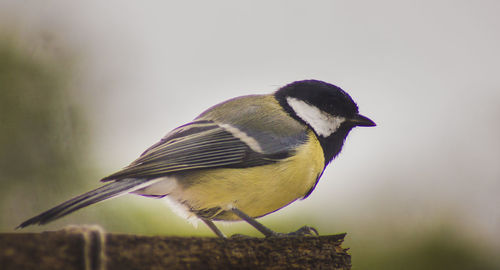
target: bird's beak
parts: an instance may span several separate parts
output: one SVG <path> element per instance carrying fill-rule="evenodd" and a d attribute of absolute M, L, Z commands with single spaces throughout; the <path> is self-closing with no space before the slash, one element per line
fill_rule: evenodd
<path fill-rule="evenodd" d="M 348 120 L 356 126 L 363 126 L 367 127 L 376 126 L 375 122 L 374 122 L 368 118 L 362 115 L 359 114 L 352 118 L 350 120 Z"/>

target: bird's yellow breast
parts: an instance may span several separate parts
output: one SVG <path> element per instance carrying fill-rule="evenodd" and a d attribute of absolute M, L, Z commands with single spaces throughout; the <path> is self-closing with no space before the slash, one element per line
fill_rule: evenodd
<path fill-rule="evenodd" d="M 297 148 L 295 154 L 287 158 L 272 164 L 246 168 L 227 168 L 203 170 L 188 173 L 178 176 L 179 192 L 171 193 L 169 197 L 175 199 L 189 207 L 193 211 L 207 211 L 210 218 L 221 220 L 234 220 L 239 219 L 228 210 L 232 207 L 236 207 L 251 217 L 259 217 L 277 210 L 306 195 L 311 188 L 313 188 L 324 167 L 324 154 L 319 142 L 313 132 L 309 130 L 308 140 Z"/>

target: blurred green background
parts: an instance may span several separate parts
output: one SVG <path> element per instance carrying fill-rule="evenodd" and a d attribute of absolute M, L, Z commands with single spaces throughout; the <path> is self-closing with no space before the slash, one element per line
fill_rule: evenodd
<path fill-rule="evenodd" d="M 99 186 L 99 179 L 126 165 L 169 130 L 188 121 L 208 107 L 227 98 L 250 93 L 267 93 L 288 82 L 306 78 L 322 79 L 343 86 L 359 104 L 361 113 L 377 121 L 378 128 L 354 130 L 347 141 L 343 153 L 329 166 L 317 188 L 309 198 L 261 219 L 263 223 L 278 231 L 292 231 L 305 224 L 317 227 L 322 234 L 348 232 L 345 247 L 350 247 L 354 269 L 500 269 L 500 197 L 500 141 L 500 82 L 499 71 L 500 21 L 496 12 L 500 5 L 493 1 L 474 4 L 464 1 L 423 1 L 419 4 L 402 1 L 384 1 L 357 3 L 330 1 L 314 1 L 307 4 L 295 1 L 239 3 L 220 1 L 204 6 L 165 2 L 148 5 L 121 1 L 74 3 L 51 1 L 27 6 L 14 1 L 0 0 L 0 232 L 12 232 L 19 223 L 69 198 Z M 69 224 L 99 224 L 109 232 L 158 235 L 214 236 L 202 223 L 196 229 L 159 200 L 128 195 L 84 209 L 43 227 L 29 227 L 19 232 L 35 232 L 60 229 Z M 241 233 L 259 236 L 248 224 L 218 223 L 226 234 Z"/>

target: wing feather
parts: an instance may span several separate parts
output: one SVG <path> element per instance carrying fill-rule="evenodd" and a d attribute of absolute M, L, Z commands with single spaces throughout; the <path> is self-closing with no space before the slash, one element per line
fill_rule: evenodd
<path fill-rule="evenodd" d="M 207 124 L 207 121 L 199 121 L 202 123 L 197 122 L 193 122 L 178 128 L 165 136 L 160 142 L 154 145 L 128 166 L 114 174 L 102 179 L 104 181 L 117 180 L 127 178 L 151 178 L 160 177 L 174 172 L 206 168 L 234 166 L 242 167 L 267 163 L 275 162 L 277 159 L 267 158 L 264 154 L 255 152 L 244 142 L 225 129 L 214 123 Z"/>

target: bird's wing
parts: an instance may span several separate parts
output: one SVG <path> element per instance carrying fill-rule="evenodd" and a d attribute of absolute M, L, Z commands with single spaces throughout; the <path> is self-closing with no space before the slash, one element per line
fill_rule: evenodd
<path fill-rule="evenodd" d="M 192 122 L 174 129 L 162 139 L 148 149 L 136 160 L 120 171 L 102 179 L 102 181 L 117 180 L 127 178 L 143 178 L 150 179 L 165 176 L 171 173 L 197 169 L 227 167 L 240 168 L 269 164 L 291 156 L 297 147 L 307 141 L 307 132 L 306 127 L 293 120 L 280 108 L 278 102 L 270 95 L 258 95 L 237 98 L 223 103 L 204 112 Z M 232 113 L 221 115 L 219 110 L 213 110 L 217 107 L 223 111 Z"/>
<path fill-rule="evenodd" d="M 206 168 L 225 167 L 241 168 L 269 164 L 289 156 L 293 151 L 292 147 L 283 147 L 270 152 L 259 151 L 258 147 L 252 144 L 251 140 L 243 137 L 230 127 L 222 125 L 209 121 L 202 120 L 189 123 L 174 130 L 168 134 L 160 141 L 149 148 L 136 160 L 122 170 L 102 179 L 104 181 L 117 180 L 127 178 L 156 178 L 175 172 Z"/>

